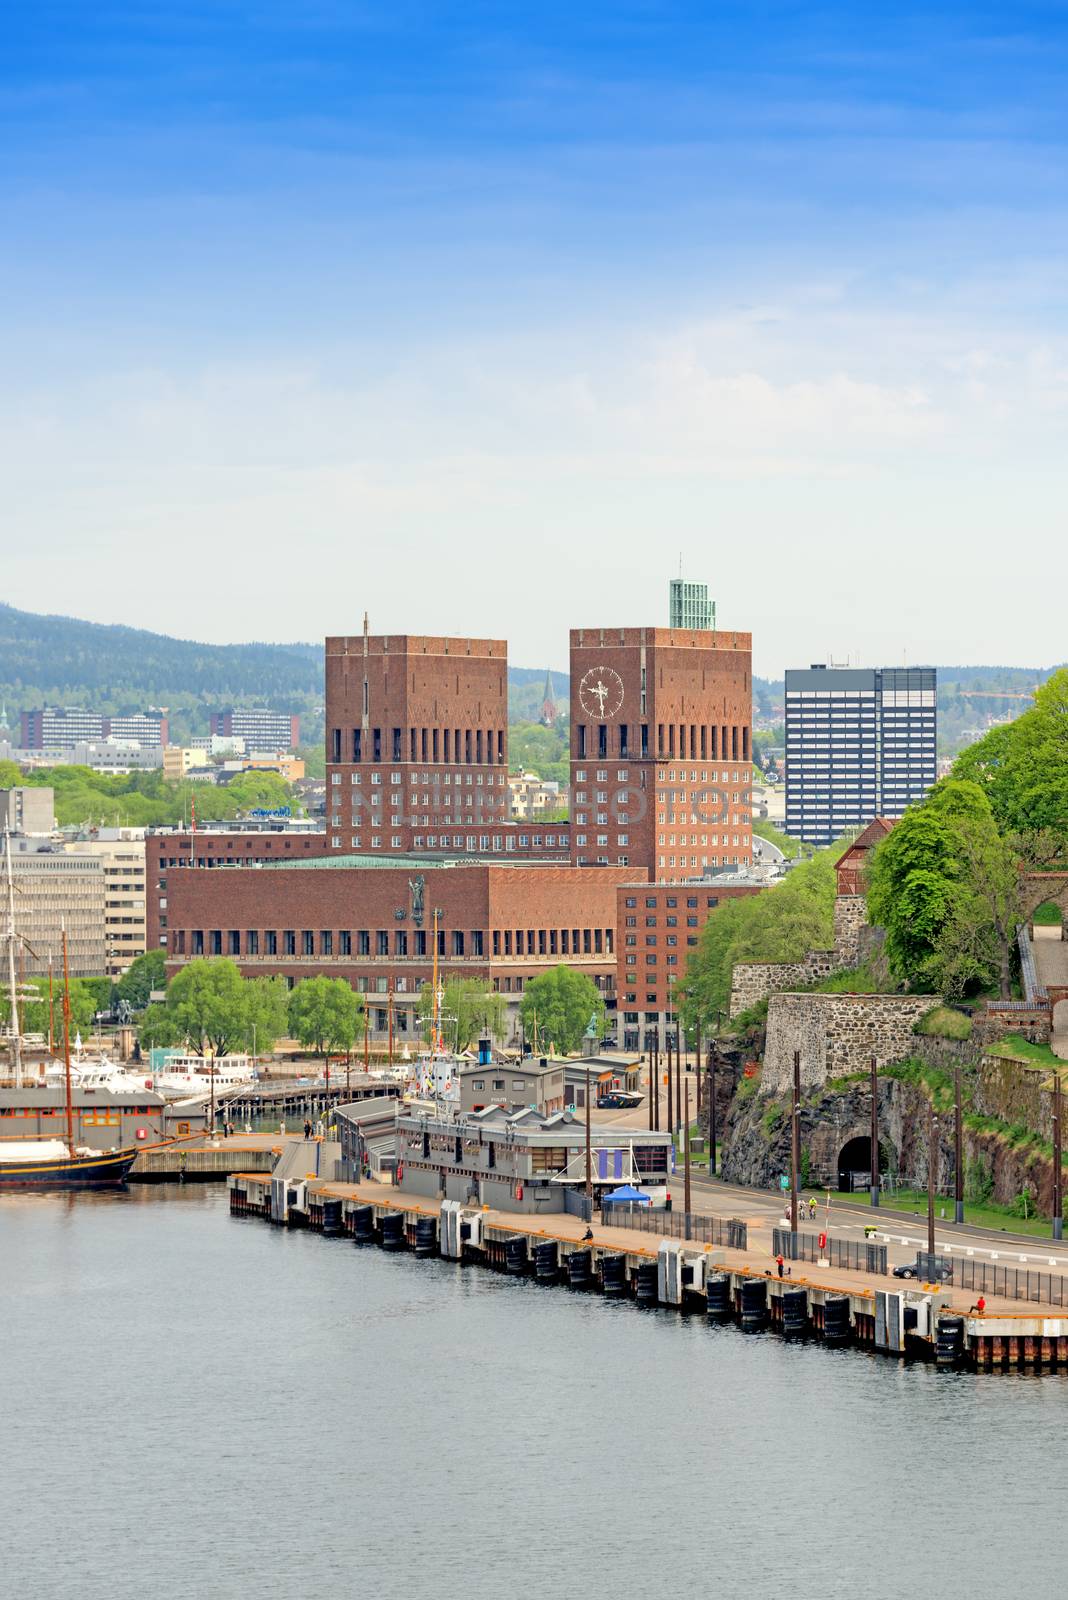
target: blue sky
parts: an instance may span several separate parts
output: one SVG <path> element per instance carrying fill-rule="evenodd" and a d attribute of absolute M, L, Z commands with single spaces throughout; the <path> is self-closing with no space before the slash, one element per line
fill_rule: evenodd
<path fill-rule="evenodd" d="M 9 11 L 0 74 L 0 189 L 7 247 L 0 256 L 0 453 L 6 484 L 5 599 L 215 639 L 312 637 L 357 627 L 366 607 L 376 628 L 504 634 L 516 663 L 565 662 L 568 625 L 664 620 L 666 578 L 678 566 L 711 583 L 724 625 L 752 629 L 758 671 L 819 659 L 1050 662 L 1068 656 L 1053 590 L 1014 618 L 1011 589 L 1064 561 L 1068 199 L 1066 13 L 1064 6 L 508 5 L 43 4 Z"/>

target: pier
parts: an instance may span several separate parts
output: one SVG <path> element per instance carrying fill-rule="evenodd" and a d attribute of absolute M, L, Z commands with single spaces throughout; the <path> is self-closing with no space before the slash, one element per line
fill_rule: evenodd
<path fill-rule="evenodd" d="M 815 1340 L 834 1347 L 854 1346 L 883 1355 L 931 1360 L 938 1366 L 990 1371 L 1068 1369 L 1068 1316 L 1046 1315 L 1037 1306 L 1022 1312 L 1018 1302 L 990 1296 L 981 1316 L 961 1291 L 874 1277 L 859 1270 L 821 1264 L 801 1272 L 797 1261 L 779 1278 L 774 1260 L 747 1250 L 721 1247 L 626 1226 L 594 1223 L 588 1240 L 585 1223 L 574 1216 L 530 1217 L 408 1195 L 374 1181 L 348 1185 L 294 1174 L 284 1176 L 243 1171 L 229 1178 L 231 1214 L 426 1257 L 437 1256 L 606 1296 L 631 1299 L 638 1305 L 704 1313 L 711 1322 L 737 1322 L 744 1331 Z"/>

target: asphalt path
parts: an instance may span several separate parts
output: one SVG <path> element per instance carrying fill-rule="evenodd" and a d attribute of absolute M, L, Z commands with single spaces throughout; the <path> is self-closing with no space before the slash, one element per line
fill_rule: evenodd
<path fill-rule="evenodd" d="M 887 1244 L 890 1265 L 901 1265 L 914 1260 L 918 1250 L 927 1250 L 927 1214 L 893 1210 L 891 1195 L 878 1209 L 833 1199 L 828 1207 L 825 1191 L 807 1189 L 805 1213 L 801 1221 L 802 1232 L 825 1232 L 837 1238 L 861 1240 L 866 1227 L 876 1227 L 876 1241 Z M 966 1224 L 956 1225 L 951 1219 L 954 1202 L 938 1195 L 935 1202 L 935 1244 L 937 1253 L 968 1257 L 1031 1270 L 1068 1270 L 1068 1244 Z M 691 1168 L 691 1204 L 693 1212 L 743 1218 L 752 1230 L 767 1230 L 770 1250 L 770 1230 L 777 1225 L 789 1225 L 784 1215 L 788 1194 L 711 1180 L 704 1165 Z M 648 1099 L 629 1111 L 597 1110 L 596 1122 L 621 1130 L 650 1128 Z M 682 1209 L 684 1178 L 680 1163 L 671 1191 L 674 1209 Z M 683 1083 L 690 1082 L 690 1120 L 696 1119 L 695 1073 L 683 1074 Z M 660 1129 L 668 1127 L 667 1094 L 660 1085 Z M 818 1201 L 816 1217 L 809 1217 L 807 1202 L 811 1195 Z M 647 1092 L 647 1079 L 643 1076 L 641 1088 Z"/>

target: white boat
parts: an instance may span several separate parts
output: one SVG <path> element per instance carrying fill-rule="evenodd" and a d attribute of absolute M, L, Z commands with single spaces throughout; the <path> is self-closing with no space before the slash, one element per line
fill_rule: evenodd
<path fill-rule="evenodd" d="M 164 1066 L 153 1075 L 153 1087 L 166 1098 L 191 1098 L 202 1099 L 248 1085 L 256 1079 L 254 1059 L 247 1055 L 230 1055 L 219 1057 L 203 1057 L 195 1055 L 175 1055 L 168 1058 Z"/>
<path fill-rule="evenodd" d="M 98 1058 L 82 1058 L 71 1062 L 71 1086 L 80 1089 L 101 1089 L 120 1094 L 136 1093 L 156 1088 L 152 1074 L 143 1070 L 133 1071 L 105 1056 Z M 66 1080 L 64 1063 L 52 1061 L 44 1067 L 44 1080 L 47 1087 L 62 1083 Z"/>

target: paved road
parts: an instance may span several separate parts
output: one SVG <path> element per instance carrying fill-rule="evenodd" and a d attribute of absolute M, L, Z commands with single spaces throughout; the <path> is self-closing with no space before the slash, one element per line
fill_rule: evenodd
<path fill-rule="evenodd" d="M 1059 1246 L 1038 1238 L 948 1222 L 938 1213 L 943 1209 L 951 1218 L 954 1202 L 936 1196 L 936 1250 L 948 1254 L 973 1254 L 976 1259 L 1035 1270 L 1068 1271 L 1068 1242 Z M 897 1215 L 835 1200 L 828 1207 L 824 1191 L 806 1191 L 806 1201 L 814 1195 L 818 1203 L 816 1218 L 803 1220 L 804 1231 L 825 1231 L 838 1238 L 862 1240 L 865 1226 L 877 1226 L 879 1242 L 888 1244 L 888 1260 L 895 1266 L 915 1259 L 916 1252 L 927 1248 L 927 1213 Z M 691 1170 L 692 1209 L 694 1213 L 741 1217 L 758 1237 L 754 1242 L 770 1249 L 771 1228 L 784 1224 L 784 1194 L 712 1181 L 703 1168 Z M 620 1128 L 649 1128 L 648 1101 L 635 1110 L 623 1112 L 597 1111 L 596 1121 Z M 683 1173 L 679 1170 L 672 1188 L 673 1204 L 679 1210 L 683 1204 Z M 668 1127 L 667 1091 L 660 1085 L 660 1128 Z M 690 1084 L 691 1117 L 696 1117 L 694 1073 L 683 1074 Z M 892 1198 L 884 1195 L 884 1204 L 892 1207 Z M 647 1092 L 647 1075 L 640 1086 Z M 1068 955 L 1068 942 L 1062 946 Z"/>

